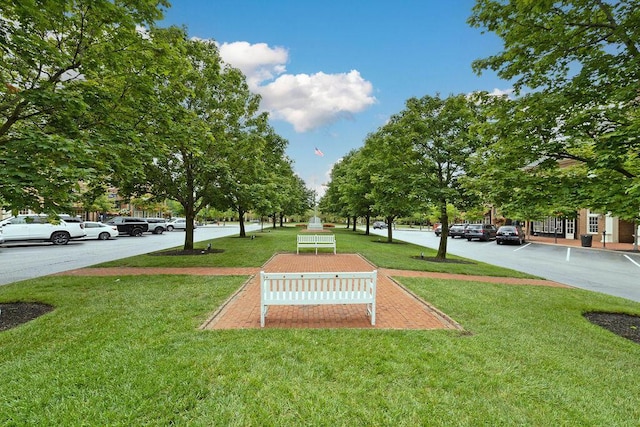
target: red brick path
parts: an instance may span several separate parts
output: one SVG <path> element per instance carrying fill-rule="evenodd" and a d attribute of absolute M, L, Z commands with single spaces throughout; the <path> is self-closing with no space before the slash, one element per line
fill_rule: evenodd
<path fill-rule="evenodd" d="M 273 306 L 269 308 L 265 328 L 355 328 L 378 329 L 462 329 L 456 322 L 391 279 L 391 276 L 424 277 L 522 285 L 566 286 L 551 281 L 464 275 L 384 269 L 378 269 L 376 325 L 372 326 L 363 305 Z M 65 272 L 58 275 L 85 275 L 90 276 L 111 275 L 162 274 L 228 275 L 247 275 L 251 276 L 244 286 L 222 305 L 201 328 L 208 329 L 260 328 L 259 268 L 87 268 Z M 371 271 L 377 268 L 360 256 L 353 254 L 277 254 L 263 266 L 262 270 L 269 272 L 311 272 L 340 271 L 344 272 Z"/>

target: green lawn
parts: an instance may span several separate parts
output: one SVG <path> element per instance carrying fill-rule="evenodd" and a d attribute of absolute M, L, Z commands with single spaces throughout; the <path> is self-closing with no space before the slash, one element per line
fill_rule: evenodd
<path fill-rule="evenodd" d="M 0 425 L 253 425 L 392 426 L 437 425 L 634 426 L 640 424 L 640 364 L 640 346 L 587 322 L 581 313 L 596 310 L 640 314 L 640 303 L 581 290 L 411 278 L 401 278 L 402 283 L 459 322 L 467 331 L 311 330 L 259 330 L 201 331 L 196 328 L 245 281 L 246 277 L 173 276 L 73 277 L 47 277 L 0 287 L 0 302 L 39 301 L 55 305 L 55 310 L 29 323 L 0 333 Z M 233 238 L 212 241 L 225 253 L 195 257 L 216 265 L 260 265 L 276 251 L 295 251 L 295 230 L 280 230 L 259 234 L 254 240 Z M 428 263 L 411 259 L 417 248 L 411 245 L 377 243 L 378 239 L 337 229 L 339 252 L 358 251 L 380 266 L 425 269 Z M 146 256 L 122 261 L 121 265 L 190 264 L 193 260 Z M 508 275 L 509 271 L 470 264 L 438 264 L 438 268 L 460 268 L 477 275 L 479 267 L 493 274 Z"/>
<path fill-rule="evenodd" d="M 274 228 L 267 228 L 262 232 L 247 233 L 248 238 L 230 237 L 199 242 L 194 246 L 204 249 L 210 242 L 213 249 L 222 249 L 224 252 L 200 256 L 174 256 L 168 257 L 153 255 L 142 255 L 121 260 L 95 265 L 99 267 L 119 266 L 138 267 L 161 267 L 165 266 L 180 267 L 259 267 L 268 261 L 275 252 L 296 252 L 296 234 L 300 231 L 294 227 Z M 450 254 L 447 259 L 466 261 L 463 263 L 441 263 L 429 262 L 419 259 L 422 253 L 426 258 L 435 256 L 437 251 L 404 242 L 386 243 L 385 238 L 374 235 L 367 236 L 361 231 L 354 232 L 341 227 L 330 230 L 336 235 L 338 253 L 360 253 L 379 267 L 479 275 L 534 278 L 535 276 L 479 262 L 466 260 Z M 329 249 L 323 250 L 328 253 Z"/>

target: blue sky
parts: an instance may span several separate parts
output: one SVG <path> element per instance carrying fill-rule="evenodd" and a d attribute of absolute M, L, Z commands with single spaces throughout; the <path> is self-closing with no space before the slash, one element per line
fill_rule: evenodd
<path fill-rule="evenodd" d="M 509 83 L 498 79 L 491 71 L 477 77 L 471 69 L 471 61 L 500 52 L 502 41 L 492 34 L 484 34 L 466 25 L 474 0 L 329 0 L 317 1 L 295 0 L 173 0 L 162 25 L 183 25 L 192 37 L 215 40 L 219 46 L 223 60 L 241 69 L 247 76 L 252 90 L 263 96 L 262 108 L 270 112 L 271 123 L 277 133 L 289 141 L 287 154 L 294 162 L 294 170 L 321 195 L 333 164 L 352 149 L 361 147 L 367 135 L 377 130 L 392 115 L 401 111 L 407 98 L 439 94 L 443 96 L 480 90 L 505 92 L 510 89 Z M 314 153 L 316 147 L 325 154 L 321 157 Z"/>

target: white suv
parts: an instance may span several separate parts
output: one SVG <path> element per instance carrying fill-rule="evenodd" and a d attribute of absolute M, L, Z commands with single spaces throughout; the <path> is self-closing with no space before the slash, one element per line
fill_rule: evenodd
<path fill-rule="evenodd" d="M 168 223 L 167 224 L 167 231 L 172 231 L 175 229 L 179 229 L 186 230 L 186 227 L 187 223 L 185 218 L 174 218 L 173 220 Z M 197 227 L 197 226 L 194 222 L 194 227 L 193 225 L 194 231 Z"/>
<path fill-rule="evenodd" d="M 166 229 L 167 231 L 167 223 L 166 219 L 162 218 L 158 218 L 149 217 L 144 219 L 149 223 L 148 231 L 154 234 L 162 234 Z"/>
<path fill-rule="evenodd" d="M 49 217 L 46 215 L 19 215 L 19 216 L 6 219 L 0 222 L 0 232 L 5 244 L 20 241 L 49 241 L 56 245 L 66 245 L 72 239 L 79 239 L 85 237 L 86 233 L 82 222 L 67 222 L 57 217 Z"/>

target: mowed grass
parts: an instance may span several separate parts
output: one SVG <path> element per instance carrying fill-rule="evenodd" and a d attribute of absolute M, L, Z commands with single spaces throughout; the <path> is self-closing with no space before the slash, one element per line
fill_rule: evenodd
<path fill-rule="evenodd" d="M 198 242 L 193 246 L 204 250 L 210 242 L 212 249 L 224 252 L 201 255 L 189 255 L 159 256 L 153 253 L 95 265 L 99 267 L 112 267 L 116 266 L 143 267 L 259 267 L 265 264 L 275 253 L 282 252 L 296 253 L 296 236 L 301 230 L 295 227 L 272 228 L 268 227 L 261 231 L 247 233 L 247 238 L 240 238 L 236 236 Z M 532 275 L 480 262 L 472 261 L 448 254 L 447 258 L 451 261 L 462 261 L 459 263 L 449 262 L 445 263 L 433 262 L 420 259 L 421 254 L 426 258 L 434 258 L 438 251 L 397 240 L 392 243 L 386 243 L 386 238 L 375 235 L 366 235 L 361 231 L 354 232 L 341 227 L 330 230 L 336 235 L 337 253 L 359 253 L 379 267 L 423 271 L 444 272 L 462 274 L 532 278 Z M 314 249 L 301 249 L 306 253 L 312 253 Z M 331 249 L 320 249 L 321 252 L 330 253 Z"/>
<path fill-rule="evenodd" d="M 229 276 L 152 276 L 46 277 L 0 287 L 0 302 L 37 301 L 52 304 L 55 310 L 27 324 L 0 333 L 0 425 L 91 425 L 368 426 L 535 425 L 636 426 L 640 420 L 640 363 L 640 345 L 617 336 L 586 321 L 581 314 L 591 310 L 640 314 L 640 304 L 623 299 L 576 289 L 500 285 L 468 281 L 398 278 L 403 284 L 459 322 L 466 331 L 423 331 L 326 329 L 201 331 L 197 328 L 248 278 Z M 242 253 L 251 253 L 253 264 L 269 258 L 274 247 L 277 231 L 253 239 L 219 239 L 213 247 L 225 248 L 224 254 L 206 256 L 247 265 Z M 377 243 L 371 236 L 355 235 L 352 244 L 364 255 L 400 262 L 415 250 L 410 245 Z M 347 252 L 347 233 L 338 232 L 339 252 Z M 170 259 L 166 265 L 174 265 L 176 257 L 148 257 Z"/>

